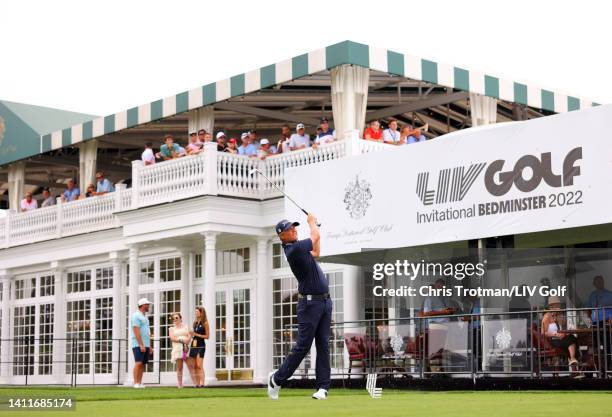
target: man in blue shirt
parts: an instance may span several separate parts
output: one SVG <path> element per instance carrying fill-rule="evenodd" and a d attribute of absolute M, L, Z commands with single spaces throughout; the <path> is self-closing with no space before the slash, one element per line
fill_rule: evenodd
<path fill-rule="evenodd" d="M 115 190 L 113 184 L 106 178 L 105 177 L 103 172 L 99 170 L 96 174 L 97 184 L 96 195 L 102 195 L 110 192 L 114 192 Z"/>
<path fill-rule="evenodd" d="M 310 212 L 306 218 L 310 229 L 310 238 L 299 241 L 296 227 L 299 223 L 282 220 L 277 224 L 275 229 L 282 243 L 285 255 L 292 271 L 298 282 L 298 301 L 297 310 L 298 332 L 297 341 L 289 354 L 276 372 L 271 372 L 268 379 L 268 396 L 274 400 L 278 399 L 280 388 L 293 374 L 309 351 L 314 339 L 316 347 L 316 385 L 317 391 L 311 396 L 316 399 L 326 399 L 330 384 L 330 377 L 329 338 L 332 314 L 332 302 L 329 295 L 328 281 L 316 259 L 320 253 L 320 235 L 316 219 Z"/>
<path fill-rule="evenodd" d="M 138 310 L 131 315 L 130 320 L 130 332 L 131 346 L 135 360 L 133 372 L 134 384 L 134 388 L 144 388 L 142 382 L 142 378 L 145 366 L 148 362 L 152 355 L 150 336 L 149 319 L 144 315 L 148 312 L 151 302 L 145 298 L 138 299 Z"/>
<path fill-rule="evenodd" d="M 590 295 L 588 301 L 588 307 L 595 309 L 591 312 L 591 319 L 593 323 L 599 323 L 599 322 L 612 320 L 612 291 L 610 291 L 605 288 L 605 284 L 603 276 L 599 275 L 594 277 L 593 282 L 595 289 Z"/>
<path fill-rule="evenodd" d="M 251 142 L 251 135 L 246 132 L 241 135 L 241 144 L 238 148 L 238 154 L 252 157 L 256 156 L 257 152 L 257 146 Z"/>
<path fill-rule="evenodd" d="M 62 199 L 64 202 L 68 202 L 77 200 L 80 195 L 80 191 L 78 187 L 77 188 L 74 179 L 70 179 L 67 184 L 67 188 L 62 194 Z"/>
<path fill-rule="evenodd" d="M 174 143 L 174 139 L 172 135 L 169 134 L 164 137 L 164 144 L 161 145 L 159 155 L 164 160 L 168 160 L 177 158 L 185 155 L 185 152 L 182 152 L 181 148 L 178 144 Z"/>

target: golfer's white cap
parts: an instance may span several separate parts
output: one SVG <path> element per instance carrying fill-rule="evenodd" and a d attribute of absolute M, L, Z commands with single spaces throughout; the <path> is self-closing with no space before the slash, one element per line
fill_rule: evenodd
<path fill-rule="evenodd" d="M 297 123 L 296 130 L 302 129 L 306 128 L 305 127 L 303 123 L 299 123 L 298 125 Z"/>
<path fill-rule="evenodd" d="M 149 304 L 149 305 L 153 303 L 146 298 L 142 298 L 138 300 L 138 307 L 142 306 L 143 305 Z"/>
<path fill-rule="evenodd" d="M 219 139 L 219 138 L 224 137 L 226 136 L 224 132 L 221 131 L 216 134 L 216 138 Z"/>
<path fill-rule="evenodd" d="M 260 144 L 263 145 L 270 144 L 269 140 L 265 138 L 264 138 L 260 140 Z"/>

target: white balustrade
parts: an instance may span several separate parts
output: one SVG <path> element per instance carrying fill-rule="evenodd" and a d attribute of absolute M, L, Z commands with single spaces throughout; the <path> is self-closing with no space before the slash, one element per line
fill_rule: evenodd
<path fill-rule="evenodd" d="M 268 157 L 264 160 L 233 154 L 217 152 L 216 143 L 208 143 L 200 154 L 146 166 L 140 160 L 132 163 L 132 188 L 128 189 L 122 184 L 117 184 L 116 192 L 67 203 L 59 203 L 54 206 L 42 208 L 23 213 L 10 213 L 4 218 L 0 218 L 0 247 L 8 247 L 111 228 L 119 226 L 117 212 L 169 202 L 201 195 L 221 195 L 259 199 L 273 198 L 281 195 L 278 190 L 259 175 L 251 175 L 251 171 L 256 168 L 266 175 L 281 190 L 285 184 L 285 169 L 319 163 L 358 154 L 395 148 L 391 145 L 359 139 L 354 133 L 342 140 L 320 146 Z"/>
<path fill-rule="evenodd" d="M 116 199 L 112 192 L 104 195 L 91 197 L 75 201 L 62 205 L 62 236 L 67 236 L 84 233 L 113 227 L 117 226 L 114 215 Z"/>
<path fill-rule="evenodd" d="M 133 175 L 133 189 L 136 193 L 135 197 L 136 207 L 140 207 L 169 202 L 202 194 L 208 180 L 205 168 L 206 163 L 205 152 L 156 164 L 145 166 L 141 164 L 133 164 L 133 173 L 135 170 L 137 175 Z"/>

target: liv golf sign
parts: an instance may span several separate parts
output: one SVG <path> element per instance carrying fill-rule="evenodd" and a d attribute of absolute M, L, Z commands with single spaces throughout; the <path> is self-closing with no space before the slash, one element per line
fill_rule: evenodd
<path fill-rule="evenodd" d="M 401 247 L 577 227 L 612 222 L 612 105 L 599 107 L 522 122 L 507 123 L 467 130 L 439 137 L 429 141 L 288 170 L 286 176 L 287 192 L 314 212 L 325 226 L 322 230 L 322 255 L 331 255 L 358 252 L 363 248 L 380 248 Z M 302 215 L 286 203 L 286 217 L 298 219 Z"/>

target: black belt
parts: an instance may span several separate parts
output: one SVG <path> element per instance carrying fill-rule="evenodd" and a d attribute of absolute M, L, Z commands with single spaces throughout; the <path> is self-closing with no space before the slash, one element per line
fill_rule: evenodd
<path fill-rule="evenodd" d="M 329 293 L 324 293 L 326 294 L 317 294 L 313 295 L 309 294 L 308 295 L 298 294 L 298 299 L 315 300 L 317 300 L 322 301 L 327 299 L 330 298 Z"/>

